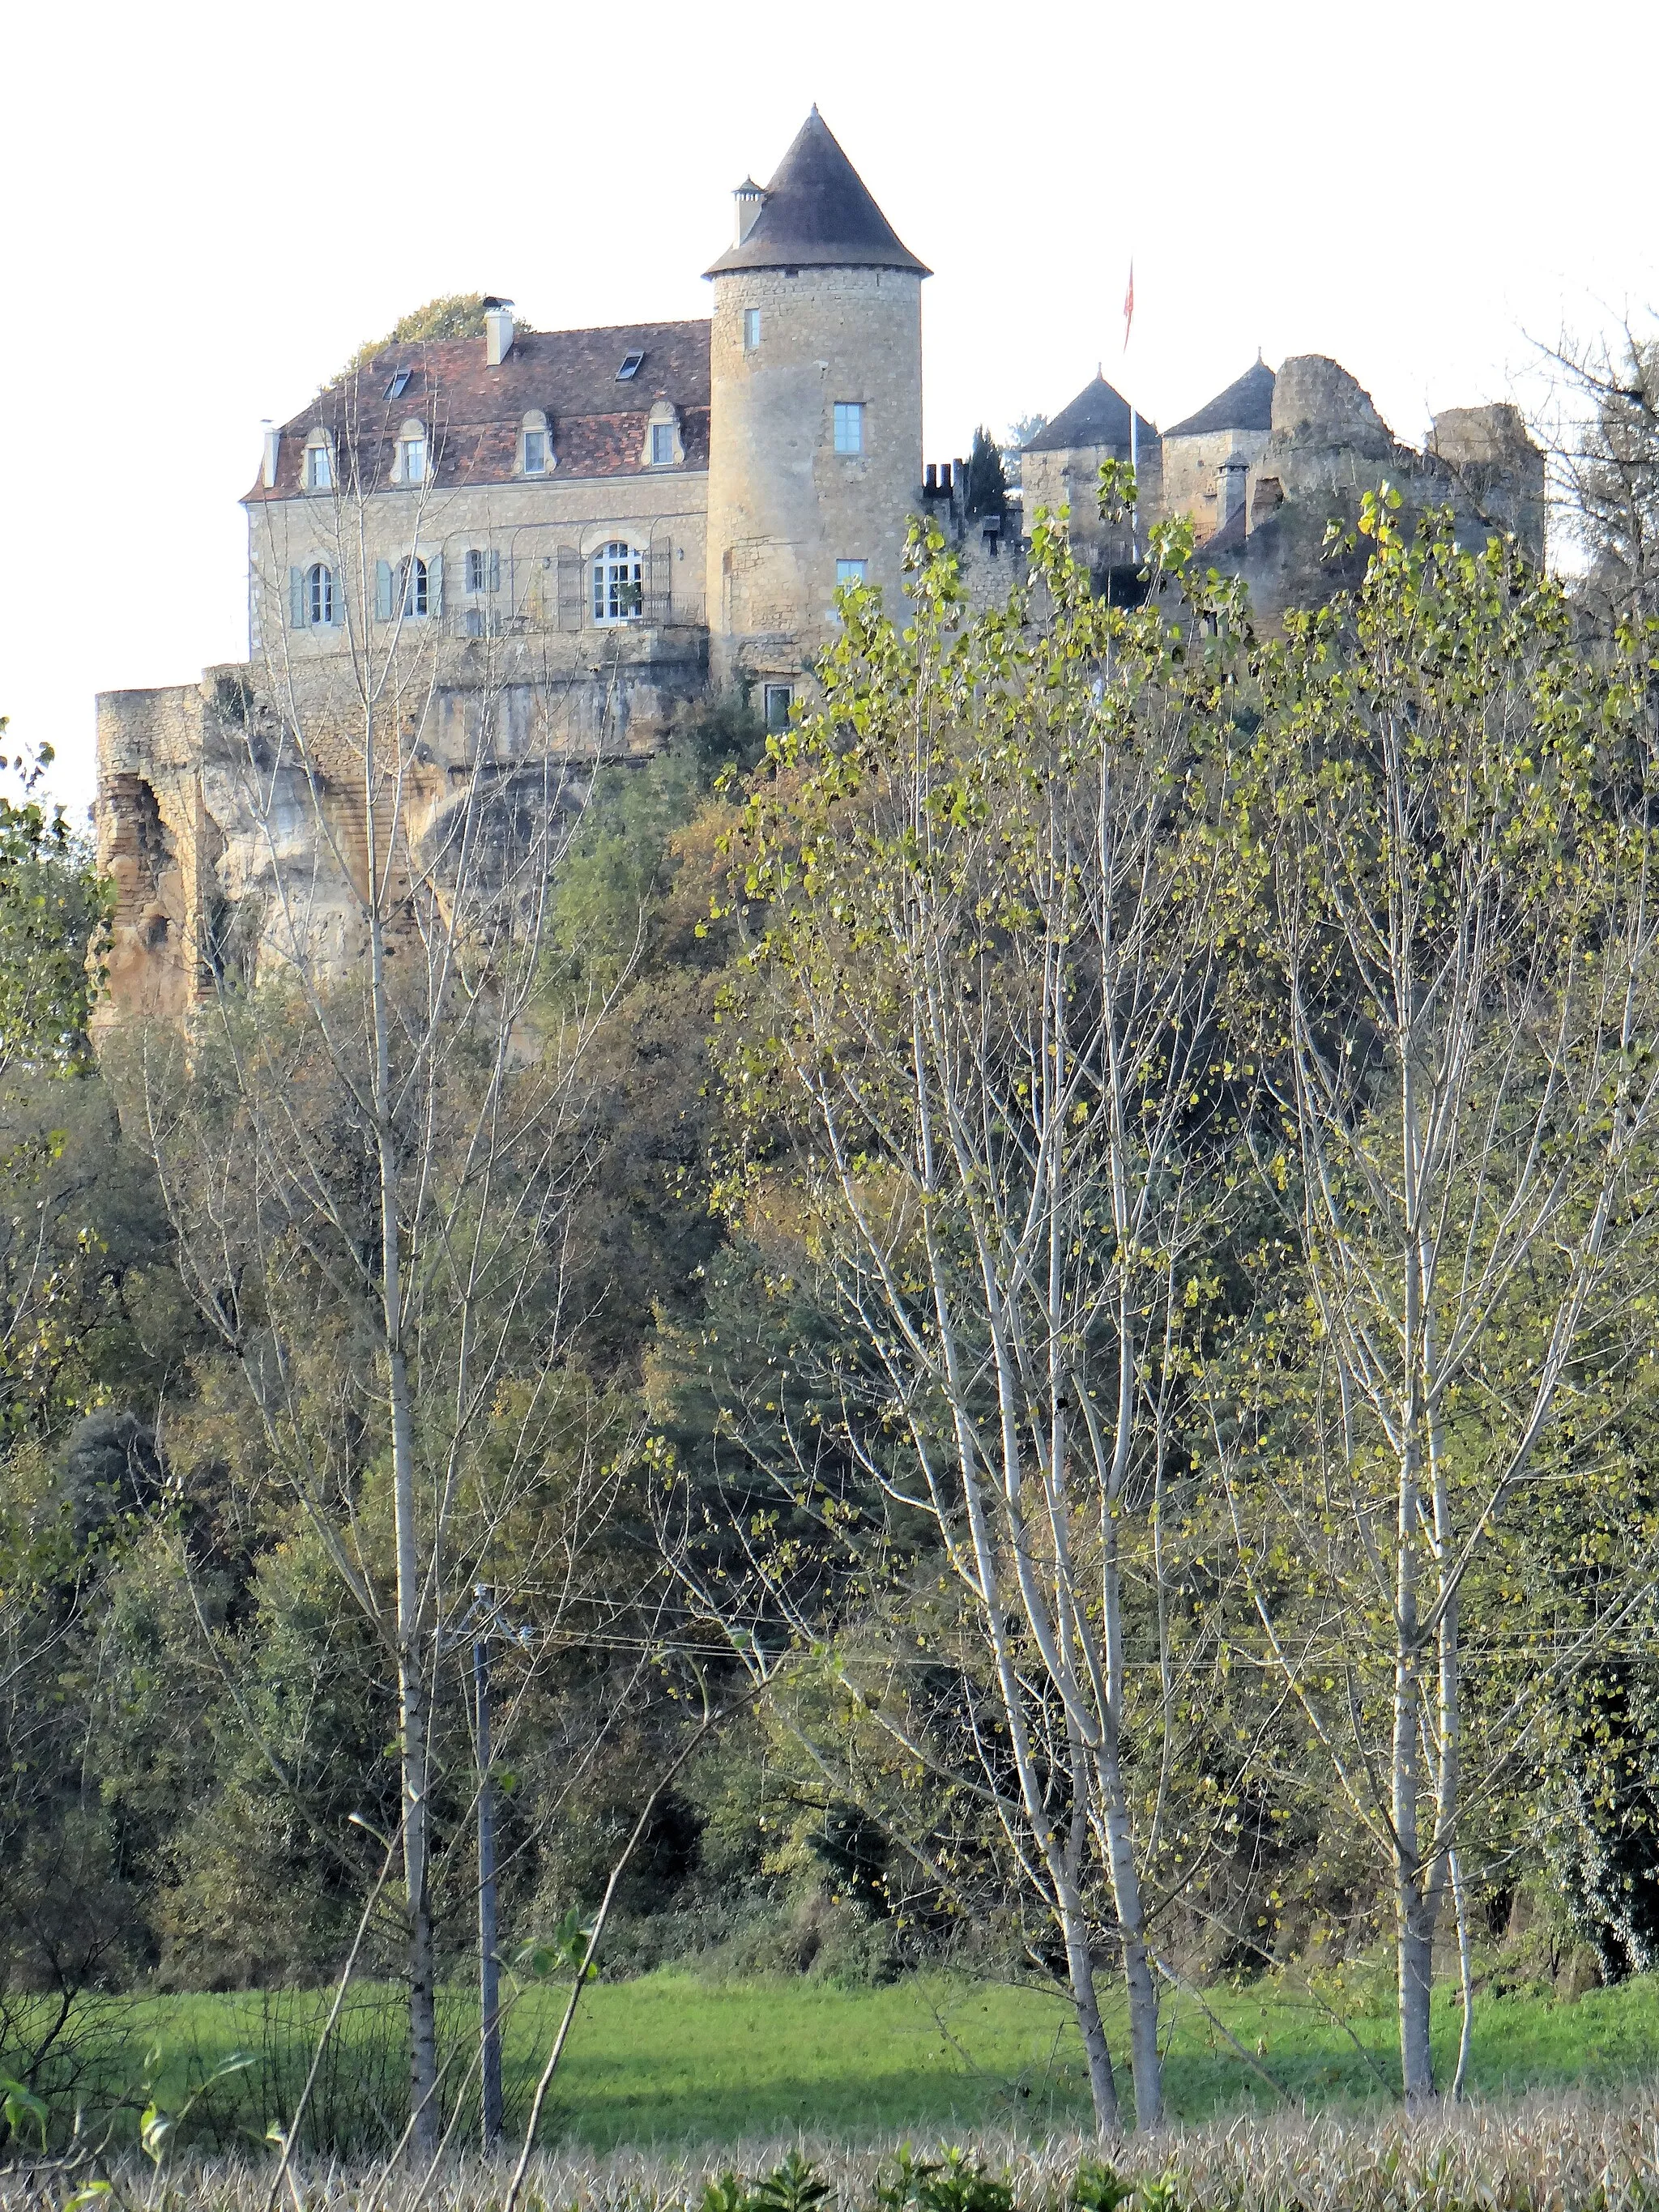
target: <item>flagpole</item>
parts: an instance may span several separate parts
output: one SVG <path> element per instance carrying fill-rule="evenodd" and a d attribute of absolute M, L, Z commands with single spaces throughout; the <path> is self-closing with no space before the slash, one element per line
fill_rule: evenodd
<path fill-rule="evenodd" d="M 1138 565 L 1139 558 L 1138 409 L 1131 398 L 1128 402 L 1130 420 L 1130 462 L 1132 476 L 1135 483 L 1135 496 L 1131 506 L 1131 538 L 1132 562 Z M 1126 358 L 1131 331 L 1134 302 L 1133 264 L 1131 258 L 1124 305 L 1125 332 L 1123 349 Z"/>

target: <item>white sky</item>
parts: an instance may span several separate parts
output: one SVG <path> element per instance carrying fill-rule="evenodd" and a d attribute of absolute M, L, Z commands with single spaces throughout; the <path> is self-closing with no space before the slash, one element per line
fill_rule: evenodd
<path fill-rule="evenodd" d="M 12 6 L 3 33 L 8 87 L 0 182 L 0 708 L 19 738 L 58 748 L 58 789 L 80 809 L 91 795 L 94 691 L 183 681 L 246 650 L 242 494 L 257 470 L 261 417 L 291 415 L 358 343 L 439 292 L 501 291 L 543 328 L 706 313 L 702 270 L 730 237 L 732 188 L 748 170 L 764 182 L 815 99 L 903 240 L 937 271 L 924 290 L 928 456 L 963 453 L 975 423 L 1059 410 L 1097 362 L 1159 422 L 1190 411 L 1264 353 L 1329 352 L 1361 379 L 1401 436 L 1417 442 L 1439 406 L 1540 394 L 1534 343 L 1659 307 L 1659 172 L 1652 128 L 1659 15 L 1650 0 L 1546 9 L 1538 0 L 1050 0 L 1047 6 L 636 0 L 339 1 L 283 12 L 225 0 Z M 1126 363 L 1121 307 L 1132 254 L 1138 307 Z"/>

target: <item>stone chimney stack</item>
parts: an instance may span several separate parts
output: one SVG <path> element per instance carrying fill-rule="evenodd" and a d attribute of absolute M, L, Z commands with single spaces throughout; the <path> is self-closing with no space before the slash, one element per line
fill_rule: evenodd
<path fill-rule="evenodd" d="M 276 486 L 280 453 L 280 433 L 267 419 L 263 427 L 262 483 L 264 489 L 272 489 Z"/>
<path fill-rule="evenodd" d="M 740 246 L 746 240 L 763 206 L 766 196 L 765 191 L 749 176 L 734 191 L 735 216 L 735 245 Z"/>
<path fill-rule="evenodd" d="M 491 298 L 484 302 L 487 365 L 493 368 L 501 366 L 511 352 L 515 335 L 511 301 Z"/>

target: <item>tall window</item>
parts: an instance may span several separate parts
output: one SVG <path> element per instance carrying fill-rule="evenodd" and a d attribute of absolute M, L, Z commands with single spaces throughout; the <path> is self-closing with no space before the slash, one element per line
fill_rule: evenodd
<path fill-rule="evenodd" d="M 401 481 L 408 486 L 423 483 L 427 471 L 427 441 L 424 434 L 403 436 L 398 442 L 399 471 Z"/>
<path fill-rule="evenodd" d="M 609 623 L 639 618 L 642 611 L 643 589 L 643 552 L 623 541 L 611 541 L 595 556 L 592 565 L 592 606 L 595 623 Z"/>
<path fill-rule="evenodd" d="M 834 450 L 839 454 L 857 455 L 864 451 L 864 403 L 840 402 L 834 404 Z"/>
<path fill-rule="evenodd" d="M 524 471 L 526 475 L 536 476 L 547 472 L 547 433 L 543 429 L 529 428 L 524 432 Z"/>
<path fill-rule="evenodd" d="M 674 458 L 674 428 L 672 422 L 657 422 L 651 425 L 651 459 L 653 465 L 662 466 L 672 464 Z"/>
<path fill-rule="evenodd" d="M 493 592 L 500 588 L 500 554 L 497 549 L 471 549 L 466 554 L 466 589 L 469 593 Z"/>
<path fill-rule="evenodd" d="M 867 562 L 864 558 L 842 558 L 836 562 L 836 585 L 838 589 L 849 586 L 862 586 L 866 580 Z"/>
<path fill-rule="evenodd" d="M 404 560 L 400 569 L 402 611 L 406 617 L 424 617 L 428 612 L 428 572 L 426 560 L 417 556 Z"/>
<path fill-rule="evenodd" d="M 764 718 L 768 732 L 781 732 L 787 729 L 793 702 L 793 687 L 787 684 L 774 684 L 764 686 Z"/>
<path fill-rule="evenodd" d="M 307 489 L 313 492 L 327 491 L 332 488 L 331 455 L 325 445 L 315 444 L 307 447 L 305 456 L 305 485 Z"/>
<path fill-rule="evenodd" d="M 306 603 L 308 619 L 313 625 L 331 624 L 334 620 L 334 581 L 331 568 L 325 563 L 319 562 L 311 567 L 307 572 L 306 587 Z"/>
<path fill-rule="evenodd" d="M 744 310 L 743 323 L 743 344 L 745 351 L 757 350 L 761 339 L 761 310 L 756 307 Z"/>

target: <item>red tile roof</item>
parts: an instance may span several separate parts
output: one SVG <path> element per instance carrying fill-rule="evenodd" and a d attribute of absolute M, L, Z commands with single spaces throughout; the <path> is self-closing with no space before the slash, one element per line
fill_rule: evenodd
<path fill-rule="evenodd" d="M 330 430 L 337 447 L 355 445 L 365 477 L 374 484 L 388 483 L 399 428 L 410 418 L 428 425 L 434 465 L 430 482 L 441 489 L 514 481 L 518 434 L 524 415 L 539 408 L 548 417 L 559 478 L 656 473 L 643 460 L 650 407 L 661 398 L 678 411 L 685 471 L 708 468 L 710 323 L 700 320 L 518 336 L 505 362 L 487 367 L 484 338 L 418 342 L 383 351 L 354 375 L 329 386 L 281 429 L 276 485 L 267 489 L 260 477 L 245 496 L 250 501 L 281 500 L 300 493 L 302 455 L 309 432 L 319 425 Z M 619 383 L 617 374 L 626 355 L 644 355 L 635 376 Z M 410 370 L 408 385 L 395 400 L 386 395 L 395 371 Z"/>

